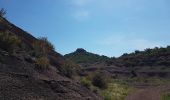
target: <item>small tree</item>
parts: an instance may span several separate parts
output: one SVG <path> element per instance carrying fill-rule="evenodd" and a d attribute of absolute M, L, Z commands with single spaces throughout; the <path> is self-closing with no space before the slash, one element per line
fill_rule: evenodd
<path fill-rule="evenodd" d="M 0 13 L 0 17 L 4 17 L 5 13 L 6 15 L 6 10 L 5 12 L 4 8 L 1 8 Z"/>

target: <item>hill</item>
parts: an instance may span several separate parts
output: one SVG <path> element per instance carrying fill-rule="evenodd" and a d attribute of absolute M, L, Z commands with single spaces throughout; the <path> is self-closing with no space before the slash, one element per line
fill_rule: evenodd
<path fill-rule="evenodd" d="M 106 62 L 110 60 L 110 58 L 106 56 L 100 56 L 100 55 L 88 52 L 85 50 L 81 48 L 78 48 L 77 50 L 72 53 L 64 55 L 65 58 L 68 59 L 69 59 L 78 64 L 92 64 Z"/>
<path fill-rule="evenodd" d="M 131 67 L 140 66 L 165 66 L 169 67 L 170 65 L 170 46 L 165 47 L 167 48 L 160 47 L 162 48 L 155 47 L 154 49 L 147 49 L 144 51 L 136 51 L 132 53 L 128 54 L 125 54 L 120 57 L 117 59 L 116 60 L 118 65 L 126 66 L 128 67 L 133 66 Z"/>
<path fill-rule="evenodd" d="M 96 70 L 96 72 L 100 72 L 111 76 L 115 78 L 126 77 L 164 77 L 162 78 L 170 77 L 170 47 L 168 46 L 165 48 L 160 48 L 156 47 L 153 49 L 147 49 L 144 51 L 140 51 L 136 50 L 135 52 L 128 54 L 126 53 L 121 56 L 117 58 L 111 57 L 113 58 L 111 58 L 104 56 L 100 56 L 96 54 L 90 53 L 86 51 L 83 49 L 78 49 L 74 52 L 66 55 L 64 57 L 71 60 L 76 63 L 82 66 L 83 66 L 82 69 L 88 71 L 86 72 L 90 72 L 94 73 Z"/>
<path fill-rule="evenodd" d="M 54 48 L 50 42 L 45 38 L 38 38 L 38 39 L 34 37 L 30 34 L 24 31 L 8 21 L 4 18 L 0 16 L 0 98 L 3 100 L 98 100 L 103 99 L 75 81 L 68 76 L 72 75 L 68 71 L 68 67 L 74 70 L 78 66 L 70 64 L 66 59 L 65 61 L 64 57 L 60 54 L 55 52 Z"/>

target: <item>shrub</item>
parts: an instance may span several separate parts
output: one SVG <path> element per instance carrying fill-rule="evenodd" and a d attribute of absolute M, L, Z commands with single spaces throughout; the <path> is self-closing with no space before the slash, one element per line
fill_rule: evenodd
<path fill-rule="evenodd" d="M 48 41 L 46 37 L 42 37 L 40 38 L 33 43 L 34 53 L 37 58 L 36 61 L 37 66 L 41 69 L 48 69 L 48 68 L 50 64 L 48 57 L 47 57 L 49 52 L 53 50 L 54 50 L 54 46 Z"/>
<path fill-rule="evenodd" d="M 104 98 L 104 100 L 112 100 L 112 97 L 109 95 L 105 95 Z"/>
<path fill-rule="evenodd" d="M 96 94 L 100 94 L 99 91 L 100 93 L 100 89 L 98 87 L 94 87 L 93 85 L 92 90 L 92 92 Z"/>
<path fill-rule="evenodd" d="M 38 38 L 40 42 L 44 44 L 45 47 L 46 45 L 46 50 L 47 52 L 51 50 L 54 50 L 54 47 L 52 43 L 48 41 L 49 40 L 45 37 L 41 37 L 39 38 Z"/>
<path fill-rule="evenodd" d="M 107 82 L 106 78 L 101 74 L 97 73 L 98 74 L 95 74 L 92 80 L 92 84 L 95 86 L 100 88 L 103 89 L 107 88 L 108 83 Z"/>
<path fill-rule="evenodd" d="M 45 56 L 51 51 L 54 50 L 54 46 L 48 41 L 46 37 L 42 37 L 40 38 L 33 43 L 33 46 L 35 54 L 37 57 L 42 56 L 42 55 Z"/>
<path fill-rule="evenodd" d="M 21 42 L 20 40 L 16 35 L 8 33 L 0 33 L 0 47 L 5 50 L 9 52 L 13 52 L 16 48 Z"/>
<path fill-rule="evenodd" d="M 37 65 L 39 69 L 44 69 L 42 70 L 47 69 L 48 69 L 49 65 L 49 61 L 47 57 L 39 57 L 41 58 L 37 58 L 36 61 L 36 65 Z"/>
<path fill-rule="evenodd" d="M 0 17 L 4 17 L 5 13 L 6 15 L 6 10 L 5 12 L 4 8 L 1 8 L 0 13 Z"/>
<path fill-rule="evenodd" d="M 59 68 L 61 74 L 66 76 L 70 78 L 72 78 L 73 74 L 74 76 L 75 71 L 72 65 L 66 64 L 65 64 Z"/>
<path fill-rule="evenodd" d="M 137 77 L 137 75 L 135 71 L 133 70 L 131 71 L 132 77 L 132 78 L 135 77 Z"/>
<path fill-rule="evenodd" d="M 80 83 L 84 86 L 89 89 L 91 88 L 91 81 L 86 78 L 84 78 L 84 77 L 80 79 Z"/>

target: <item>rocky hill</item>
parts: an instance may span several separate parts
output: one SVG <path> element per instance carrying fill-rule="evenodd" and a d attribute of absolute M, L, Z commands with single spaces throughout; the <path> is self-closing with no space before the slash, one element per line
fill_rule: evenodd
<path fill-rule="evenodd" d="M 69 62 L 65 60 L 63 56 L 58 53 L 53 49 L 52 44 L 49 43 L 46 38 L 37 39 L 30 34 L 17 27 L 2 17 L 0 17 L 0 98 L 3 100 L 102 100 L 102 98 L 93 93 L 89 90 L 73 80 L 68 77 L 62 72 L 69 64 Z"/>
<path fill-rule="evenodd" d="M 116 76 L 117 78 L 124 77 L 161 77 L 165 78 L 170 77 L 170 47 L 168 46 L 165 48 L 160 47 L 162 48 L 147 49 L 144 51 L 136 51 L 133 53 L 128 54 L 124 54 L 121 56 L 117 58 L 111 57 L 113 58 L 104 57 L 106 56 L 101 56 L 91 53 L 88 52 L 83 49 L 78 49 L 74 52 L 66 55 L 63 57 L 65 57 L 82 66 L 84 66 L 81 68 L 85 70 L 88 72 L 92 72 L 99 71 L 111 76 L 115 78 Z"/>

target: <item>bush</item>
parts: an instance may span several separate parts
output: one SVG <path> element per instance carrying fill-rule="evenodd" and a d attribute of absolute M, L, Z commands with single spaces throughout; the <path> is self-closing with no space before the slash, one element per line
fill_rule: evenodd
<path fill-rule="evenodd" d="M 100 94 L 100 89 L 98 87 L 94 87 L 94 85 L 92 88 L 92 92 L 96 94 Z"/>
<path fill-rule="evenodd" d="M 54 50 L 54 47 L 52 43 L 48 41 L 49 40 L 45 37 L 41 37 L 39 38 L 38 38 L 40 42 L 44 44 L 45 47 L 46 45 L 46 50 L 47 52 L 51 50 Z"/>
<path fill-rule="evenodd" d="M 33 43 L 34 53 L 37 58 L 36 61 L 37 66 L 41 69 L 48 69 L 48 68 L 50 64 L 48 57 L 48 53 L 53 50 L 54 50 L 54 46 L 46 39 L 48 38 L 42 37 L 40 38 Z"/>
<path fill-rule="evenodd" d="M 81 78 L 80 81 L 80 83 L 84 86 L 89 89 L 91 88 L 91 81 L 86 78 Z"/>
<path fill-rule="evenodd" d="M 59 70 L 61 74 L 66 76 L 67 77 L 72 78 L 73 74 L 74 76 L 75 71 L 72 65 L 66 64 L 65 64 L 59 68 Z"/>
<path fill-rule="evenodd" d="M 95 74 L 92 80 L 92 84 L 95 86 L 100 88 L 103 89 L 107 88 L 108 84 L 106 79 L 102 74 L 96 73 L 98 74 Z"/>
<path fill-rule="evenodd" d="M 20 40 L 16 35 L 8 33 L 0 33 L 0 48 L 1 48 L 9 52 L 13 52 L 20 43 L 21 45 L 21 41 Z"/>
<path fill-rule="evenodd" d="M 40 38 L 33 43 L 33 45 L 35 56 L 37 56 L 38 57 L 44 55 L 42 56 L 47 56 L 47 55 L 50 51 L 54 50 L 54 46 L 48 41 L 46 37 L 42 37 Z"/>
<path fill-rule="evenodd" d="M 104 100 L 112 100 L 112 97 L 109 95 L 105 95 L 104 98 Z"/>
<path fill-rule="evenodd" d="M 41 58 L 37 58 L 36 61 L 36 65 L 37 65 L 39 69 L 44 69 L 42 70 L 47 69 L 48 69 L 49 65 L 49 61 L 48 58 L 44 57 L 39 57 Z"/>
<path fill-rule="evenodd" d="M 3 9 L 5 8 L 1 8 L 0 13 L 0 17 L 4 17 L 6 13 L 7 12 Z"/>

